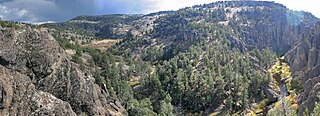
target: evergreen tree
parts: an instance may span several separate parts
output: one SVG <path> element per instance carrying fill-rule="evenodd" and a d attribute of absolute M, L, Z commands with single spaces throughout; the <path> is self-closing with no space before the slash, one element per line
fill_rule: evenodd
<path fill-rule="evenodd" d="M 316 102 L 312 113 L 310 114 L 313 116 L 319 116 L 320 114 L 320 102 Z"/>
<path fill-rule="evenodd" d="M 174 116 L 173 112 L 173 108 L 174 108 L 172 104 L 171 106 L 171 98 L 169 94 L 166 94 L 165 98 L 163 98 L 165 99 L 161 101 L 160 104 L 159 116 Z"/>

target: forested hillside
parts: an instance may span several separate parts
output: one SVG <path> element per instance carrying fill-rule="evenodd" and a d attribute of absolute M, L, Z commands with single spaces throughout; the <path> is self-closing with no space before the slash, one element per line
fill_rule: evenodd
<path fill-rule="evenodd" d="M 281 97 L 281 84 L 275 84 L 274 71 L 270 73 L 271 66 L 276 65 L 277 58 L 279 58 L 292 48 L 295 43 L 301 40 L 302 33 L 308 32 L 314 27 L 317 20 L 311 13 L 292 11 L 280 4 L 269 2 L 217 2 L 215 3 L 195 6 L 172 12 L 162 12 L 145 15 L 110 15 L 94 17 L 82 16 L 65 23 L 50 25 L 56 27 L 72 27 L 94 32 L 97 38 L 104 38 L 123 39 L 119 43 L 106 50 L 98 50 L 80 47 L 80 52 L 92 56 L 91 66 L 98 68 L 95 77 L 100 86 L 107 86 L 108 90 L 112 90 L 111 94 L 118 97 L 131 115 L 217 115 L 236 114 L 240 115 L 253 114 L 277 114 L 284 108 L 277 106 L 279 100 L 287 96 L 297 105 L 297 95 L 302 91 L 301 82 L 292 79 L 290 69 L 285 70 L 290 74 L 287 75 L 286 88 L 290 92 Z M 108 30 L 90 27 L 101 24 L 114 25 Z M 122 36 L 103 36 L 98 33 L 108 33 L 116 35 L 122 32 Z M 298 108 L 293 108 L 293 113 L 297 112 Z M 275 109 L 268 113 L 269 108 Z"/>
<path fill-rule="evenodd" d="M 319 110 L 317 94 L 320 90 L 318 84 L 320 58 L 319 45 L 319 19 L 309 13 L 301 11 L 293 11 L 278 3 L 259 1 L 224 1 L 184 8 L 176 11 L 169 11 L 153 13 L 146 15 L 122 15 L 80 16 L 66 22 L 41 25 L 33 28 L 46 30 L 64 50 L 63 57 L 73 68 L 68 71 L 82 72 L 80 77 L 63 73 L 67 79 L 74 77 L 85 78 L 94 77 L 94 81 L 100 87 L 94 87 L 93 95 L 100 95 L 99 99 L 101 102 L 92 105 L 88 102 L 82 101 L 82 105 L 74 104 L 70 106 L 76 114 L 99 115 L 107 114 L 116 115 L 146 116 L 203 115 L 268 115 L 272 116 L 287 115 L 308 115 Z M 55 96 L 71 103 L 73 99 L 52 92 Z M 111 111 L 95 110 L 96 106 L 107 107 Z M 4 25 L 8 28 L 14 28 L 15 25 Z M 29 67 L 38 66 L 43 67 L 39 64 L 35 65 L 31 63 Z M 36 81 L 39 85 L 43 81 Z M 102 94 L 97 93 L 100 89 Z M 89 89 L 94 85 L 90 84 Z M 107 97 L 100 98 L 103 95 Z M 80 108 L 89 108 L 89 110 Z M 6 66 L 11 69 L 10 65 Z"/>

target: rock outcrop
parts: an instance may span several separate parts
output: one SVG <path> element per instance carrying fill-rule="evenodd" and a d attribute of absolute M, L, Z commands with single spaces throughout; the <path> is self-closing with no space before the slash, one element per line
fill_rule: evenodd
<path fill-rule="evenodd" d="M 74 116 L 76 115 L 73 111 L 69 103 L 56 98 L 52 94 L 45 92 L 37 90 L 35 86 L 27 76 L 23 75 L 11 70 L 7 69 L 0 65 L 0 80 L 1 104 L 2 108 L 0 110 L 0 116 L 13 115 L 54 115 L 52 114 L 59 115 L 65 115 Z"/>
<path fill-rule="evenodd" d="M 318 23 L 315 29 L 313 29 L 310 33 L 306 33 L 302 35 L 302 39 L 296 43 L 296 44 L 285 56 L 286 59 L 289 63 L 291 67 L 292 73 L 293 71 L 293 76 L 295 80 L 300 80 L 300 83 L 303 85 L 304 91 L 300 94 L 298 102 L 299 104 L 299 114 L 302 114 L 307 107 L 309 111 L 312 111 L 314 106 L 315 102 L 318 101 L 318 97 L 320 90 L 320 23 Z"/>
<path fill-rule="evenodd" d="M 262 85 L 262 86 L 264 93 L 265 94 L 267 99 L 271 102 L 272 102 L 272 103 L 277 101 L 279 94 L 280 93 L 272 89 L 269 85 L 265 84 L 266 85 Z"/>
<path fill-rule="evenodd" d="M 47 111 L 40 102 L 52 101 L 52 103 L 48 105 L 48 113 L 59 115 L 59 113 L 64 113 L 64 115 L 78 115 L 82 114 L 89 115 L 125 115 L 127 114 L 125 110 L 118 102 L 116 98 L 110 97 L 106 89 L 102 89 L 96 84 L 92 74 L 88 71 L 84 71 L 79 69 L 78 65 L 69 60 L 65 52 L 51 35 L 43 28 L 37 29 L 26 26 L 23 26 L 18 29 L 8 28 L 0 28 L 0 63 L 6 71 L 10 71 L 21 74 L 20 80 L 16 80 L 16 76 L 12 76 L 10 72 L 5 75 L 1 75 L 0 83 L 7 83 L 11 76 L 12 77 L 11 81 L 16 83 L 4 85 L 3 89 L 5 92 L 3 106 L 9 110 L 0 112 L 7 112 L 10 114 L 16 114 L 11 109 L 18 110 L 20 110 L 12 105 L 18 105 L 21 111 L 17 111 L 17 113 L 27 114 L 24 111 L 31 113 L 37 111 L 41 113 Z M 27 101 L 20 105 L 17 100 L 12 100 L 15 102 L 10 102 L 9 98 L 16 99 L 23 101 Z M 15 96 L 7 96 L 10 95 L 14 95 L 15 90 L 17 92 L 23 92 Z M 16 87 L 10 87 L 10 85 L 15 86 L 21 86 L 22 90 Z M 28 107 L 30 105 L 36 105 L 36 108 Z M 12 93 L 7 93 L 11 91 Z"/>

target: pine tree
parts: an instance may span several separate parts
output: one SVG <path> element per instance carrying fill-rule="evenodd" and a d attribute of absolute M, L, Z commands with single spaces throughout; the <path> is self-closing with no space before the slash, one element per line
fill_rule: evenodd
<path fill-rule="evenodd" d="M 135 116 L 154 116 L 158 115 L 154 112 L 153 111 L 152 103 L 151 103 L 150 99 L 146 98 L 148 99 L 145 99 L 138 101 L 135 99 L 134 99 L 129 102 L 130 106 L 129 107 L 129 114 Z"/>
<path fill-rule="evenodd" d="M 173 111 L 173 105 L 171 105 L 171 98 L 169 94 L 166 94 L 165 98 L 163 98 L 165 99 L 161 101 L 160 104 L 159 116 L 174 116 Z"/>
<path fill-rule="evenodd" d="M 312 113 L 311 112 L 311 116 L 319 116 L 320 114 L 320 102 L 317 102 L 315 105 L 315 106 Z"/>

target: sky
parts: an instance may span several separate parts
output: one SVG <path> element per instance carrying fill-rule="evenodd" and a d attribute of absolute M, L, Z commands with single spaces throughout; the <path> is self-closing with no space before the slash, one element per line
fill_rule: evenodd
<path fill-rule="evenodd" d="M 177 10 L 181 8 L 200 4 L 209 3 L 217 1 L 218 0 L 0 0 L 0 18 L 3 20 L 8 20 L 24 22 L 32 23 L 55 22 L 59 22 L 69 20 L 75 16 L 84 15 L 91 15 L 114 14 L 146 14 L 159 11 L 170 10 Z M 320 0 L 275 0 L 276 3 L 280 3 L 286 6 L 290 9 L 295 10 L 301 10 L 309 12 L 320 18 Z"/>

